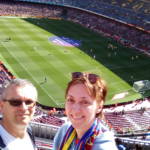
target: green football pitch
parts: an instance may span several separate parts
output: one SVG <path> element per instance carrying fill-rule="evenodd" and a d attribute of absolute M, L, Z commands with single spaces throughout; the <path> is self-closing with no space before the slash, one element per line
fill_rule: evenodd
<path fill-rule="evenodd" d="M 64 95 L 66 86 L 71 77 L 71 72 L 82 71 L 96 73 L 106 80 L 109 90 L 105 104 L 105 105 L 135 100 L 143 96 L 139 93 L 135 92 L 132 86 L 135 81 L 144 80 L 150 80 L 150 58 L 147 56 L 135 50 L 124 47 L 115 41 L 93 32 L 77 24 L 62 20 L 41 19 L 29 18 L 3 17 L 0 17 L 0 59 L 5 65 L 16 77 L 30 79 L 38 89 L 40 103 L 48 106 L 57 107 L 64 107 L 64 102 L 65 100 Z M 50 37 L 63 37 L 61 36 L 76 40 L 81 42 L 79 47 L 69 47 L 62 45 L 58 45 L 48 40 Z"/>

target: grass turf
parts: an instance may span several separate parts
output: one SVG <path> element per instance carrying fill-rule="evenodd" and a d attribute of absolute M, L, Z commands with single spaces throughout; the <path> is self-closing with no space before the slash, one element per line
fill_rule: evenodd
<path fill-rule="evenodd" d="M 150 80 L 150 58 L 147 56 L 133 49 L 124 47 L 113 40 L 102 36 L 74 23 L 62 20 L 39 19 L 31 18 L 22 18 L 0 17 L 0 60 L 2 60 L 8 69 L 17 77 L 26 78 L 32 81 L 38 89 L 40 103 L 48 106 L 57 107 L 64 107 L 64 96 L 66 85 L 71 76 L 71 72 L 80 71 L 92 72 L 98 74 L 105 79 L 108 85 L 109 91 L 105 105 L 121 102 L 131 101 L 143 97 L 140 93 L 135 92 L 132 87 L 134 81 L 143 80 Z M 48 38 L 53 36 L 63 36 L 78 40 L 81 40 L 81 47 L 67 47 L 56 45 L 49 41 Z M 112 97 L 116 94 L 123 93 L 128 91 L 128 93 L 124 98 L 113 100 Z M 116 48 L 108 48 L 109 43 Z M 10 36 L 11 40 L 7 40 Z"/>

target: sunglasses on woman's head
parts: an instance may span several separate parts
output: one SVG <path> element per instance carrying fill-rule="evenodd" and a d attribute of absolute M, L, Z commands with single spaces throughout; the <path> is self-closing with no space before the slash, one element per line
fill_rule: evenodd
<path fill-rule="evenodd" d="M 72 75 L 72 79 L 81 79 L 85 77 L 87 77 L 87 78 L 91 84 L 95 84 L 99 76 L 95 74 L 90 74 L 92 73 L 88 74 L 85 74 L 81 72 L 73 72 Z"/>
<path fill-rule="evenodd" d="M 18 107 L 22 105 L 22 103 L 24 103 L 28 106 L 31 107 L 35 106 L 36 102 L 31 100 L 27 100 L 25 101 L 12 99 L 10 100 L 4 100 L 2 101 L 8 102 L 11 106 Z"/>

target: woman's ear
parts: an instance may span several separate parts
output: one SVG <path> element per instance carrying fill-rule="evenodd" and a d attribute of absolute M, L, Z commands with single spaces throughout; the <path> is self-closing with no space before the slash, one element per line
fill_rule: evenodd
<path fill-rule="evenodd" d="M 97 110 L 97 114 L 98 114 L 102 111 L 102 107 L 99 107 Z"/>
<path fill-rule="evenodd" d="M 104 101 L 100 101 L 102 102 L 99 102 L 97 112 L 98 113 L 102 112 L 102 108 L 103 108 Z"/>

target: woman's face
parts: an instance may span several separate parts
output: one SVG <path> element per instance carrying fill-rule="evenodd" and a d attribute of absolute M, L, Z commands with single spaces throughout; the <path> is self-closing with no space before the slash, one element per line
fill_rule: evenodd
<path fill-rule="evenodd" d="M 84 132 L 90 128 L 93 123 L 95 119 L 96 114 L 101 110 L 99 105 L 98 105 L 97 101 L 92 99 L 92 98 L 89 94 L 84 84 L 79 83 L 79 84 L 72 85 L 69 90 L 67 94 L 67 98 L 65 107 L 66 111 L 66 113 L 68 117 L 71 122 L 73 127 L 77 130 L 81 130 Z"/>

